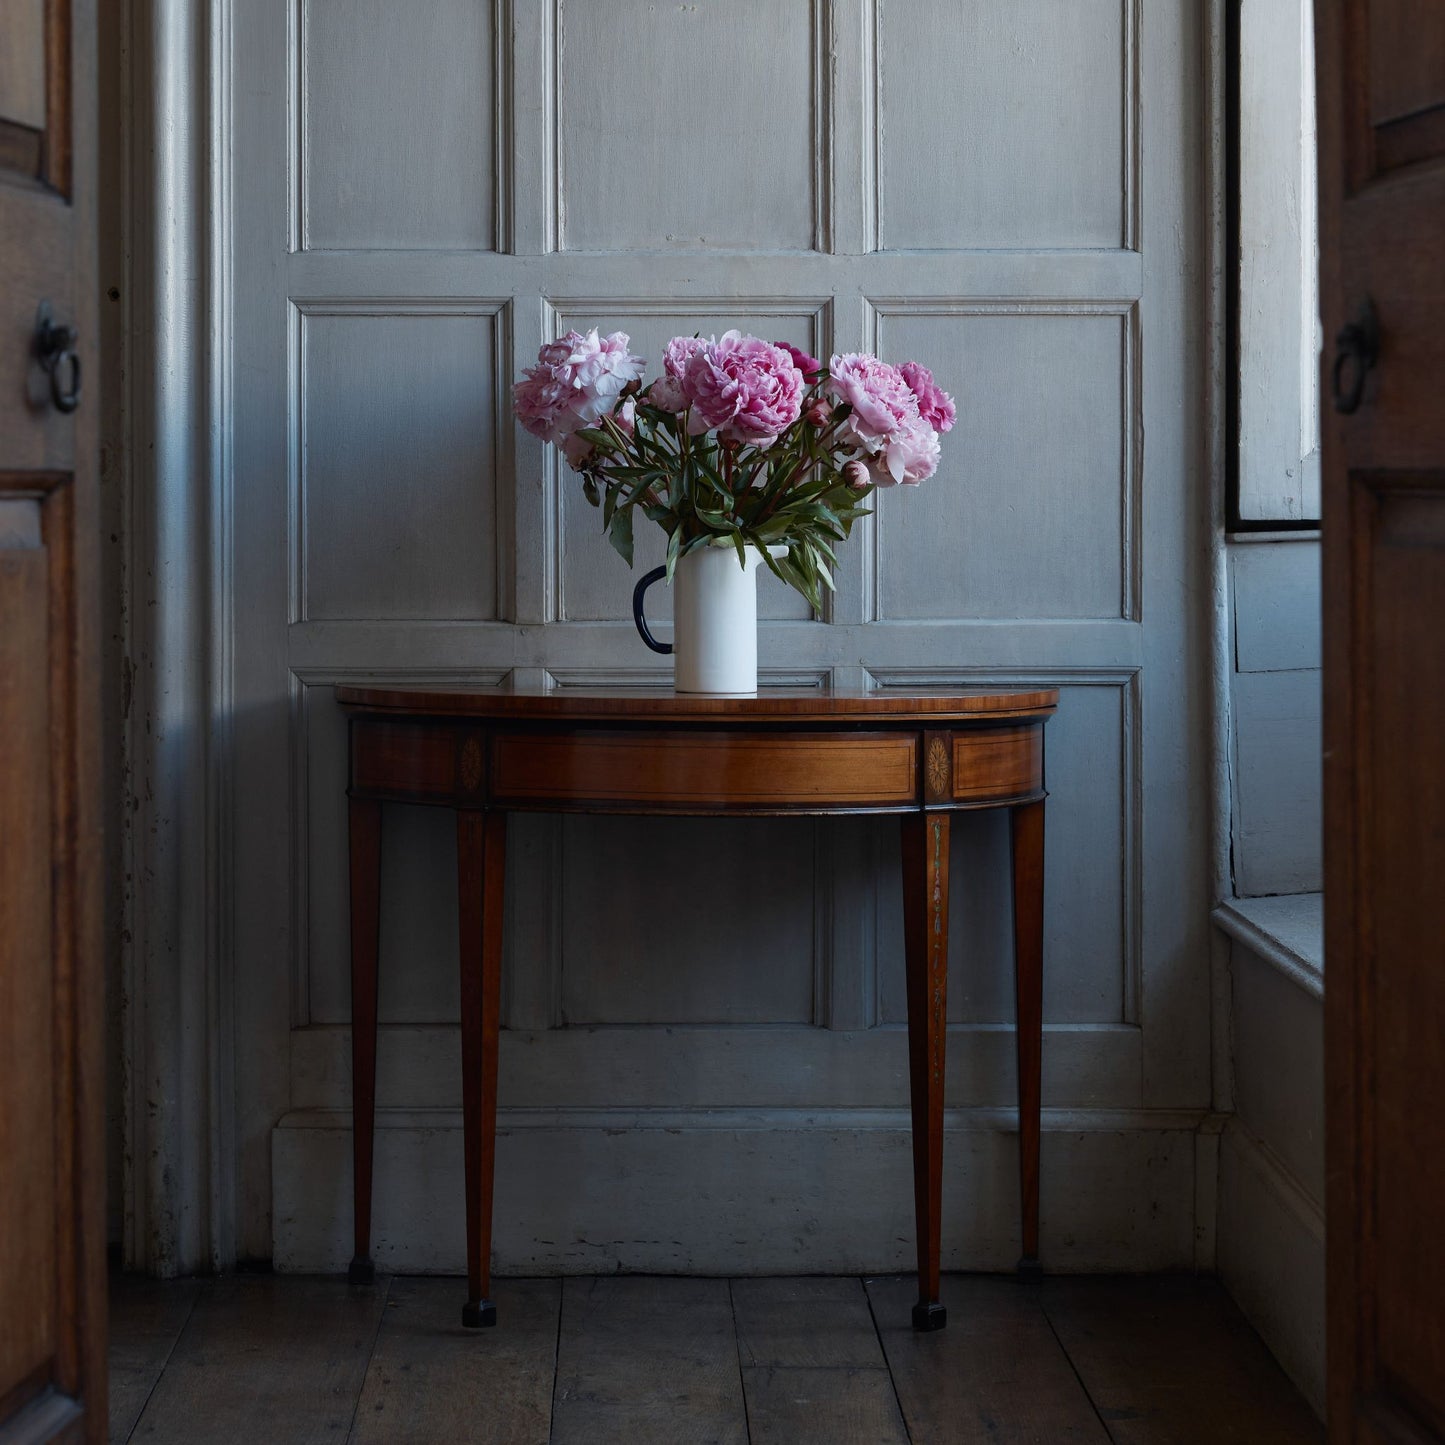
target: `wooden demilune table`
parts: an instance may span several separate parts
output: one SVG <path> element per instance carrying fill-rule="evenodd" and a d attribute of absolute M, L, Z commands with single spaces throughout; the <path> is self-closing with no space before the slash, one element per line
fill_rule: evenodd
<path fill-rule="evenodd" d="M 947 1317 L 939 1294 L 951 813 L 1005 807 L 1011 816 L 1023 1272 L 1038 1271 L 1045 724 L 1057 705 L 1056 689 L 886 692 L 764 690 L 750 698 L 689 695 L 654 689 L 624 691 L 419 690 L 341 686 L 335 696 L 351 717 L 349 778 L 355 1219 L 354 1283 L 369 1283 L 377 1027 L 381 804 L 388 801 L 453 808 L 457 824 L 466 1213 L 469 1289 L 463 1324 L 493 1325 L 497 1315 L 490 1294 L 506 816 L 511 811 L 692 815 L 792 815 L 896 814 L 901 817 L 909 1049 L 919 1290 L 912 1323 L 921 1331 L 942 1328 Z"/>

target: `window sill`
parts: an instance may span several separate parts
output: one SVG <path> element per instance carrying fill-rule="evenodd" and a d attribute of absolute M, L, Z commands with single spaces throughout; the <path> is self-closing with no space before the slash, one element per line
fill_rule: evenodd
<path fill-rule="evenodd" d="M 1266 897 L 1229 899 L 1214 909 L 1213 921 L 1229 936 L 1250 949 L 1314 997 L 1324 998 L 1323 901 L 1321 892 Z"/>

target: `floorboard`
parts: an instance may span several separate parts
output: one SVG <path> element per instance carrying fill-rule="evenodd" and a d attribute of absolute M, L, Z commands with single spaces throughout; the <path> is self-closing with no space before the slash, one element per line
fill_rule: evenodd
<path fill-rule="evenodd" d="M 747 1367 L 743 1373 L 751 1445 L 909 1445 L 909 1438 L 887 1370 L 877 1369 L 784 1367 Z"/>
<path fill-rule="evenodd" d="M 954 1276 L 944 1278 L 942 1296 L 948 1311 L 947 1329 L 922 1335 L 911 1328 L 911 1309 L 918 1296 L 914 1276 L 869 1279 L 867 1290 L 912 1441 L 938 1445 L 1108 1445 L 1109 1438 L 1041 1308 L 1037 1292 L 1009 1277 Z"/>
<path fill-rule="evenodd" d="M 458 1321 L 465 1285 L 456 1279 L 394 1278 L 357 1291 L 338 1280 L 254 1276 L 202 1281 L 112 1280 L 111 1441 L 173 1445 L 414 1445 L 458 1441 L 499 1445 L 1091 1445 L 1321 1445 L 1321 1426 L 1217 1281 L 1197 1277 L 1059 1278 L 1029 1288 L 1008 1277 L 951 1275 L 943 1280 L 948 1329 L 923 1336 L 912 1331 L 913 1277 L 737 1279 L 619 1277 L 497 1281 L 498 1328 L 465 1332 Z"/>
<path fill-rule="evenodd" d="M 1268 1350 L 1216 1280 L 1192 1276 L 1125 1279 L 1058 1279 L 1046 1281 L 1041 1292 L 1046 1314 L 1118 1445 L 1320 1445 L 1324 1432 Z"/>
<path fill-rule="evenodd" d="M 740 1360 L 743 1366 L 792 1367 L 847 1367 L 887 1369 L 861 1280 L 851 1278 L 761 1278 L 733 1279 L 731 1289 Z"/>
<path fill-rule="evenodd" d="M 202 1284 L 188 1321 L 131 1437 L 148 1445 L 250 1445 L 307 1445 L 344 1440 L 351 1427 L 386 1296 L 386 1280 L 367 1290 L 351 1290 L 344 1280 L 267 1277 L 225 1278 Z"/>
<path fill-rule="evenodd" d="M 549 1445 L 561 1294 L 559 1280 L 499 1280 L 494 1291 L 500 1322 L 496 1329 L 468 1330 L 459 1323 L 465 1288 L 455 1279 L 393 1279 L 350 1437 L 351 1445 L 434 1445 L 438 1442 L 466 1442 L 470 1445 Z"/>
<path fill-rule="evenodd" d="M 125 1445 L 164 1370 L 182 1330 L 188 1320 L 200 1285 L 194 1280 L 156 1281 L 140 1277 L 116 1275 L 110 1280 L 109 1305 L 109 1439 L 112 1445 Z"/>
<path fill-rule="evenodd" d="M 747 1278 L 730 1282 L 738 1348 L 751 1442 L 784 1445 L 908 1445 L 908 1437 L 862 1283 L 857 1278 Z"/>
<path fill-rule="evenodd" d="M 728 1281 L 719 1279 L 620 1277 L 565 1279 L 553 1415 L 553 1445 L 596 1445 L 613 1441 L 636 1445 L 746 1445 L 747 1427 Z"/>

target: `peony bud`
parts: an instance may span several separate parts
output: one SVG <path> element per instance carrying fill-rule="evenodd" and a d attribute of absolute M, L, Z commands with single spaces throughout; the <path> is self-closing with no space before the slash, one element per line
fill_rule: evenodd
<path fill-rule="evenodd" d="M 826 428 L 832 421 L 832 405 L 821 398 L 814 401 L 805 412 L 805 419 L 814 427 L 820 430 Z"/>
<path fill-rule="evenodd" d="M 846 463 L 842 470 L 843 479 L 849 486 L 856 490 L 866 489 L 870 482 L 870 474 L 868 468 L 862 461 L 855 459 Z"/>

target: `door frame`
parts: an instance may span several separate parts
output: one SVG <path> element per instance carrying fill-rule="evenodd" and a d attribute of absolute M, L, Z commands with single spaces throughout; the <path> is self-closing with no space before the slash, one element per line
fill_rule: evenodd
<path fill-rule="evenodd" d="M 119 943 L 123 1257 L 125 1267 L 163 1277 L 228 1267 L 236 1262 L 234 1219 L 234 1007 L 230 944 L 233 619 L 229 601 L 231 506 L 229 89 L 231 0 L 129 0 L 101 8 L 101 95 L 119 124 L 102 127 L 102 276 L 107 375 L 118 378 L 104 404 L 107 561 L 108 671 L 122 678 L 108 728 L 108 815 L 123 819 L 114 860 L 123 881 L 108 897 L 107 936 Z"/>

